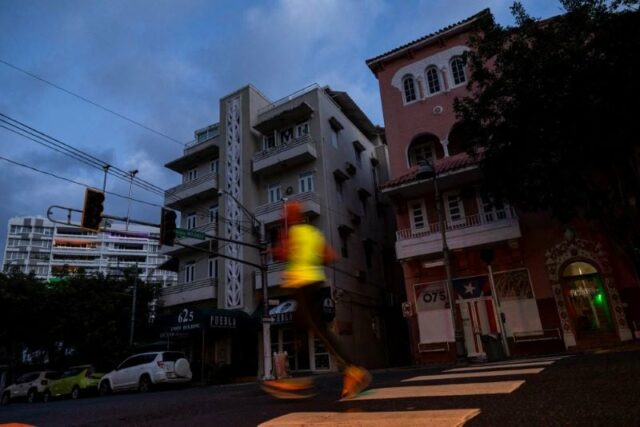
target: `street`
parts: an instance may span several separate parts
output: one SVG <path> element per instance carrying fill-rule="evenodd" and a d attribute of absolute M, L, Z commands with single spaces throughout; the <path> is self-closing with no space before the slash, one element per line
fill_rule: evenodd
<path fill-rule="evenodd" d="M 349 401 L 338 401 L 341 377 L 333 374 L 317 377 L 318 396 L 310 400 L 281 401 L 264 394 L 256 383 L 160 390 L 145 394 L 128 393 L 109 396 L 84 398 L 77 401 L 65 400 L 34 404 L 16 403 L 0 409 L 0 422 L 20 422 L 43 426 L 105 426 L 114 425 L 161 426 L 183 425 L 196 426 L 270 426 L 317 425 L 451 426 L 464 424 L 470 426 L 501 425 L 581 425 L 635 426 L 640 424 L 640 350 L 590 353 L 510 360 L 506 362 L 433 368 L 408 368 L 374 372 L 374 380 L 368 391 Z"/>

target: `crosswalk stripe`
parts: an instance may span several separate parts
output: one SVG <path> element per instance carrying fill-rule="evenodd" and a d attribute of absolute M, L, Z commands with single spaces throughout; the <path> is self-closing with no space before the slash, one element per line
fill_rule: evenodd
<path fill-rule="evenodd" d="M 459 426 L 479 414 L 481 409 L 474 408 L 470 409 L 433 410 L 415 411 L 373 412 L 307 412 L 291 413 L 268 421 L 259 425 L 259 427 L 280 427 L 313 426 L 368 427 L 380 426 L 389 427 L 440 427 Z"/>
<path fill-rule="evenodd" d="M 512 392 L 521 386 L 526 381 L 497 381 L 493 382 L 470 383 L 420 386 L 408 386 L 394 387 L 370 389 L 355 397 L 350 399 L 344 399 L 340 401 L 368 400 L 375 400 L 401 398 L 424 397 L 455 396 L 463 396 L 487 394 L 507 394 Z"/>
<path fill-rule="evenodd" d="M 436 375 L 419 376 L 402 380 L 402 382 L 423 381 L 445 380 L 452 379 L 477 378 L 482 377 L 494 377 L 501 376 L 522 375 L 537 374 L 543 371 L 545 368 L 530 368 L 528 369 L 502 370 L 496 371 L 471 372 L 463 373 L 440 374 Z"/>
<path fill-rule="evenodd" d="M 553 364 L 555 361 L 543 361 L 541 362 L 519 363 L 511 364 L 491 365 L 489 366 L 485 365 L 481 365 L 473 366 L 462 368 L 456 368 L 443 371 L 444 373 L 455 372 L 461 372 L 481 370 L 491 370 L 507 368 L 524 367 L 547 366 Z"/>

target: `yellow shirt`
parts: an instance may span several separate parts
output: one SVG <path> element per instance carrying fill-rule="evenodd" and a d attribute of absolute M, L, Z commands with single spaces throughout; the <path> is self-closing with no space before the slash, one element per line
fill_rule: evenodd
<path fill-rule="evenodd" d="M 288 261 L 286 269 L 283 275 L 283 288 L 289 287 L 293 288 L 302 287 L 314 283 L 326 281 L 323 264 L 325 240 L 323 235 L 316 227 L 306 224 L 297 224 L 289 228 L 288 243 Z"/>

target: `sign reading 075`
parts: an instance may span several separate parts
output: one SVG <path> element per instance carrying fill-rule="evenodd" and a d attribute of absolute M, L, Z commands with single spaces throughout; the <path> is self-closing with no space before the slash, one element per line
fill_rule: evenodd
<path fill-rule="evenodd" d="M 421 284 L 415 285 L 416 307 L 417 311 L 428 311 L 441 309 L 445 309 L 448 301 L 446 289 L 446 283 L 439 283 Z"/>

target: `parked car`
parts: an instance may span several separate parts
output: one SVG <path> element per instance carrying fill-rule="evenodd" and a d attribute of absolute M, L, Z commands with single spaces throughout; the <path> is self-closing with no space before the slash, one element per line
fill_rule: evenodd
<path fill-rule="evenodd" d="M 0 403 L 5 405 L 16 399 L 20 399 L 24 398 L 29 403 L 33 403 L 40 397 L 46 398 L 46 391 L 51 381 L 59 375 L 53 371 L 39 371 L 24 374 L 18 377 L 14 383 L 4 388 L 0 397 Z"/>
<path fill-rule="evenodd" d="M 99 391 L 102 396 L 114 391 L 137 389 L 141 392 L 146 392 L 154 385 L 161 384 L 184 383 L 191 380 L 192 374 L 189 362 L 183 353 L 172 351 L 164 351 L 160 352 L 151 352 L 134 355 L 126 359 L 114 370 L 103 376 L 100 382 Z"/>
<path fill-rule="evenodd" d="M 93 392 L 97 392 L 100 380 L 104 374 L 96 373 L 93 365 L 81 365 L 68 368 L 56 379 L 50 382 L 49 387 L 44 392 L 44 400 L 48 401 L 50 397 L 69 396 L 73 399 L 77 399 L 82 394 Z"/>

